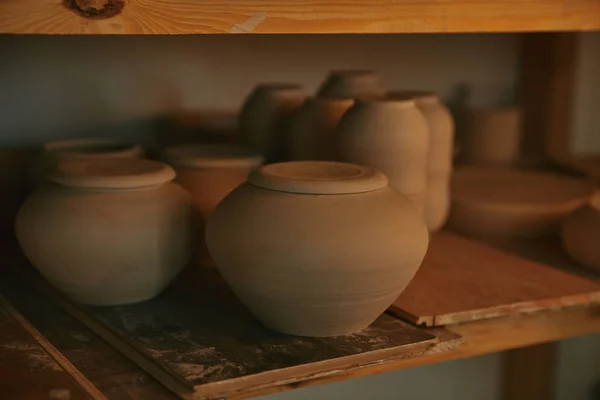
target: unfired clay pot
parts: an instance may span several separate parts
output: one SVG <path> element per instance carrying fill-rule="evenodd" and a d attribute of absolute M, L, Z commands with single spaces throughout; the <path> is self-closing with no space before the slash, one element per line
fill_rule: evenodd
<path fill-rule="evenodd" d="M 431 233 L 439 230 L 445 223 L 448 216 L 450 201 L 450 193 L 449 188 L 452 171 L 452 164 L 454 153 L 454 121 L 450 112 L 435 93 L 423 91 L 403 91 L 390 93 L 388 97 L 402 99 L 414 99 L 418 107 L 422 112 L 429 126 L 430 141 L 428 157 L 428 184 L 424 212 L 428 227 Z"/>
<path fill-rule="evenodd" d="M 192 220 L 193 204 L 189 193 L 170 181 L 175 177 L 174 171 L 167 165 L 153 161 L 137 159 L 112 159 L 110 160 L 74 161 L 61 163 L 49 177 L 51 182 L 43 185 L 28 198 L 19 211 L 16 223 L 16 234 L 24 254 L 50 283 L 74 301 L 94 305 L 114 305 L 138 302 L 156 296 L 174 279 L 190 259 L 193 236 Z"/>
<path fill-rule="evenodd" d="M 428 234 L 426 226 L 410 202 L 389 187 L 385 176 L 374 168 L 334 162 L 291 162 L 263 166 L 252 172 L 247 183 L 240 186 L 221 202 L 209 219 L 207 229 L 208 247 L 220 271 L 235 293 L 265 326 L 284 333 L 305 336 L 332 336 L 352 333 L 366 328 L 397 298 L 415 274 L 423 259 L 428 245 Z"/>
<path fill-rule="evenodd" d="M 505 108 L 474 109 L 467 111 L 467 116 L 465 156 L 468 164 L 484 166 L 513 166 L 519 161 L 521 138 L 521 116 L 520 109 L 516 107 L 507 107 Z"/>
<path fill-rule="evenodd" d="M 290 155 L 292 160 L 315 160 L 334 161 L 339 159 L 339 146 L 336 129 L 339 122 L 344 114 L 354 102 L 352 99 L 343 99 L 311 98 L 305 102 L 292 120 L 289 134 L 290 144 Z"/>
<path fill-rule="evenodd" d="M 62 141 L 45 143 L 38 160 L 34 163 L 32 171 L 31 181 L 34 188 L 45 181 L 45 176 L 51 172 L 60 162 L 78 160 L 92 160 L 128 158 L 135 158 L 143 156 L 143 150 L 140 145 L 131 143 L 124 143 L 116 140 L 106 139 L 75 139 Z"/>
<path fill-rule="evenodd" d="M 240 140 L 243 145 L 255 151 L 263 156 L 267 162 L 281 161 L 288 157 L 288 149 L 287 137 L 290 120 L 306 98 L 301 86 L 293 84 L 265 84 L 257 87 L 248 97 L 243 106 L 239 117 L 240 135 Z"/>
<path fill-rule="evenodd" d="M 589 204 L 583 206 L 572 213 L 567 219 L 562 228 L 562 242 L 565 249 L 573 259 L 582 265 L 594 271 L 600 273 L 600 191 L 597 191 Z"/>
<path fill-rule="evenodd" d="M 381 82 L 378 74 L 373 71 L 363 70 L 346 70 L 342 71 L 332 71 L 320 87 L 317 95 L 318 97 L 335 98 L 375 99 L 385 97 L 386 93 L 386 89 Z"/>
<path fill-rule="evenodd" d="M 422 211 L 424 205 L 423 201 L 418 199 L 424 199 L 427 187 L 427 171 L 429 147 L 429 132 L 427 123 L 421 111 L 417 108 L 414 100 L 408 99 L 386 99 L 371 101 L 357 101 L 355 105 L 349 109 L 342 119 L 339 125 L 340 154 L 342 160 L 363 165 L 370 165 L 382 171 L 389 178 L 390 186 L 402 194 L 414 200 L 414 205 Z"/>
<path fill-rule="evenodd" d="M 569 214 L 574 210 L 588 202 L 593 192 L 593 184 L 587 180 L 573 178 L 567 175 L 506 169 L 475 167 L 462 167 L 455 170 L 452 180 L 452 203 L 448 224 L 450 228 L 471 236 L 486 239 L 507 239 L 527 237 L 533 238 L 546 236 L 559 233 L 560 227 Z"/>

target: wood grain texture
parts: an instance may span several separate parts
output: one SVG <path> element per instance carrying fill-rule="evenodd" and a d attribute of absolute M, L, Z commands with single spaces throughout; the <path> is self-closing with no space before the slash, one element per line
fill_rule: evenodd
<path fill-rule="evenodd" d="M 600 303 L 600 285 L 594 281 L 517 256 L 492 247 L 484 243 L 462 237 L 449 232 L 442 232 L 432 237 L 427 255 L 419 271 L 407 288 L 390 308 L 390 312 L 418 325 L 438 326 L 514 314 L 585 304 Z"/>
<path fill-rule="evenodd" d="M 543 163 L 549 158 L 560 157 L 571 152 L 571 133 L 577 70 L 577 63 L 580 38 L 576 32 L 522 34 L 522 48 L 521 101 L 523 112 L 523 130 L 522 149 L 523 159 L 531 163 Z"/>
<path fill-rule="evenodd" d="M 551 342 L 523 348 L 510 350 L 504 354 L 504 377 L 503 400 L 551 400 L 554 398 L 556 378 L 557 343 Z"/>
<path fill-rule="evenodd" d="M 600 3 L 593 0 L 475 0 L 471 1 L 457 0 L 420 1 L 400 0 L 347 0 L 340 2 L 321 0 L 304 0 L 300 1 L 266 0 L 260 2 L 249 0 L 198 0 L 194 1 L 172 0 L 153 1 L 145 0 L 106 0 L 93 2 L 78 0 L 5 0 L 0 3 L 0 33 L 84 34 L 182 34 L 205 33 L 398 33 L 431 32 L 502 32 L 592 30 L 600 29 Z"/>

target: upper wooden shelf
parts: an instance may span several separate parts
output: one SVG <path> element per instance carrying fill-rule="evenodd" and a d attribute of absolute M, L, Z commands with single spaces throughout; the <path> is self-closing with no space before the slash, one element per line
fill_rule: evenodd
<path fill-rule="evenodd" d="M 293 2 L 282 0 L 196 0 L 192 1 L 176 0 L 149 1 L 141 0 L 3 0 L 0 4 L 0 33 L 29 34 L 204 34 L 227 33 L 440 33 L 463 32 L 511 32 L 600 30 L 600 1 L 596 0 L 348 0 L 336 2 L 321 0 L 298 0 Z"/>

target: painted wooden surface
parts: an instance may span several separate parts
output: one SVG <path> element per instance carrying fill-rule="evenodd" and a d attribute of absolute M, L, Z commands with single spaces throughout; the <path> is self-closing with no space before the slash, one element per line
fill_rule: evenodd
<path fill-rule="evenodd" d="M 398 0 L 346 0 L 339 2 L 323 0 L 303 0 L 299 1 L 267 0 L 259 2 L 248 0 L 197 0 L 192 2 L 179 0 L 166 0 L 158 2 L 139 0 L 3 0 L 0 4 L 0 33 L 89 34 L 181 34 L 204 33 L 310 33 L 477 32 L 502 32 L 592 30 L 600 29 L 600 3 L 592 0 L 478 0 L 474 1 L 454 0 L 420 1 Z"/>
<path fill-rule="evenodd" d="M 600 303 L 600 285 L 589 279 L 502 251 L 484 243 L 462 237 L 449 232 L 442 232 L 432 237 L 427 255 L 419 271 L 408 287 L 390 308 L 390 312 L 418 325 L 438 326 L 520 313 L 571 306 Z"/>

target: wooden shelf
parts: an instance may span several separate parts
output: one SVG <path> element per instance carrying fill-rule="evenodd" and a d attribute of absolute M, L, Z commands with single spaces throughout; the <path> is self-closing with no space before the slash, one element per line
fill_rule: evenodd
<path fill-rule="evenodd" d="M 339 2 L 320 0 L 302 0 L 291 2 L 283 0 L 264 0 L 259 2 L 248 0 L 197 0 L 193 1 L 171 0 L 152 2 L 137 0 L 108 0 L 92 2 L 80 0 L 5 0 L 0 3 L 0 33 L 33 34 L 204 34 L 227 33 L 390 33 L 511 32 L 600 30 L 600 2 L 592 0 L 474 0 L 470 1 L 456 0 L 347 0 Z M 92 3 L 98 8 L 90 9 Z"/>

